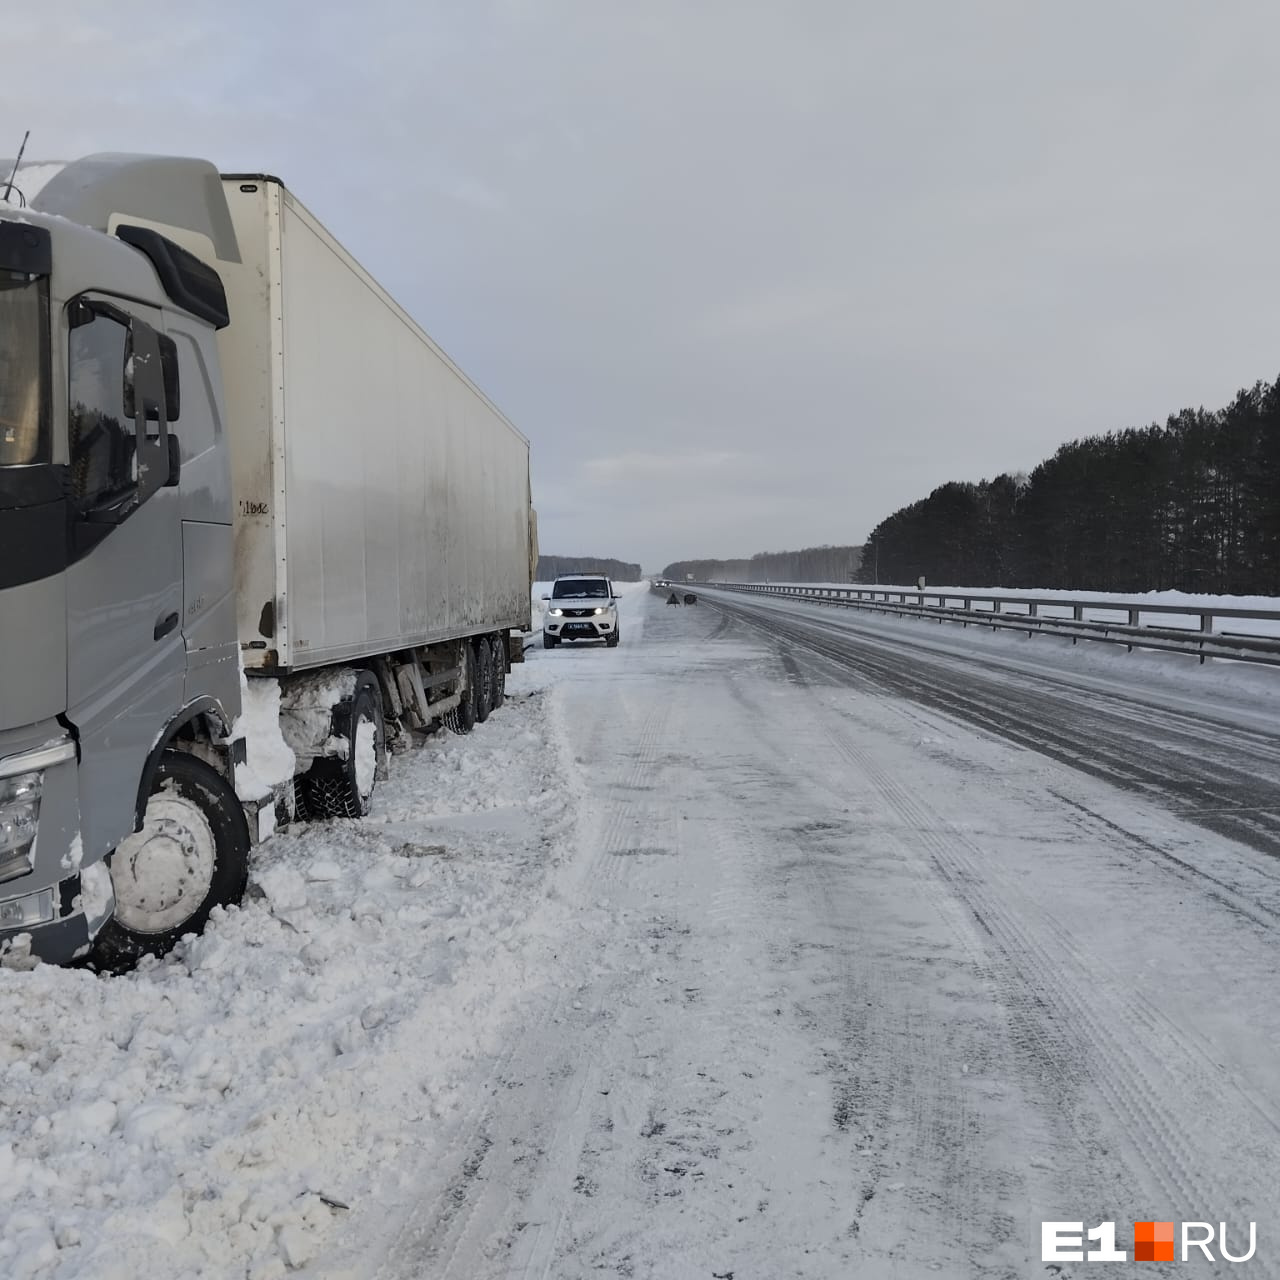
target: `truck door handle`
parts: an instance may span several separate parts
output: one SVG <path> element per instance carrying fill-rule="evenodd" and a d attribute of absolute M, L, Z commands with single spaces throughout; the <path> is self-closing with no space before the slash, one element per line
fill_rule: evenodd
<path fill-rule="evenodd" d="M 153 634 L 153 638 L 158 641 L 174 629 L 178 625 L 179 615 L 176 611 L 162 616 L 155 623 Z"/>

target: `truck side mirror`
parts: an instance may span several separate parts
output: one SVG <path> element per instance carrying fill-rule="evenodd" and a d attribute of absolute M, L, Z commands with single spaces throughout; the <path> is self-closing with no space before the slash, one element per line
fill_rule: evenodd
<path fill-rule="evenodd" d="M 158 345 L 165 421 L 170 425 L 178 420 L 181 413 L 177 347 L 174 341 L 165 334 L 154 333 Z M 137 416 L 135 400 L 135 377 L 136 367 L 131 340 L 130 347 L 126 352 L 126 364 L 123 387 L 124 414 L 128 418 L 133 419 Z M 146 403 L 146 418 L 150 421 L 160 421 L 160 403 L 157 399 Z"/>
<path fill-rule="evenodd" d="M 124 410 L 126 417 L 133 416 L 135 431 L 135 454 L 137 473 L 137 506 L 147 501 L 158 489 L 167 485 L 171 474 L 168 418 L 160 346 L 161 335 L 139 318 L 131 317 L 123 373 Z M 153 436 L 147 430 L 147 420 L 158 422 L 157 434 Z"/>

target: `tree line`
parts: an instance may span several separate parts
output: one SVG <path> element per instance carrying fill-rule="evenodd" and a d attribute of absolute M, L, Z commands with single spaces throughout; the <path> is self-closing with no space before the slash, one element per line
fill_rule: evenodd
<path fill-rule="evenodd" d="M 550 581 L 559 576 L 576 573 L 603 573 L 615 581 L 634 582 L 641 579 L 641 565 L 606 558 L 539 555 L 537 563 L 536 581 Z"/>
<path fill-rule="evenodd" d="M 1022 587 L 1136 592 L 1167 589 L 1220 594 L 1280 595 L 1280 379 L 1241 390 L 1230 404 L 1220 410 L 1184 409 L 1160 424 L 1109 432 L 1065 444 L 1028 474 L 1003 474 L 990 481 L 946 483 L 882 521 L 869 536 L 860 559 L 859 581 L 910 584 L 922 576 L 936 585 Z"/>
<path fill-rule="evenodd" d="M 704 559 L 676 561 L 662 569 L 661 577 L 682 582 L 689 573 L 698 581 L 766 582 L 829 582 L 844 583 L 853 580 L 860 561 L 862 547 L 825 545 L 793 551 L 760 552 L 747 559 L 726 560 Z"/>

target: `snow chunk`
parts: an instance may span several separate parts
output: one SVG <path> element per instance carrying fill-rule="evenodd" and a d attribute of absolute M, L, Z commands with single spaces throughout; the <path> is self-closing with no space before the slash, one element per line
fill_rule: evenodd
<path fill-rule="evenodd" d="M 274 913 L 297 911 L 307 906 L 308 900 L 307 884 L 301 873 L 291 866 L 277 864 L 260 870 L 255 878 L 262 889 Z"/>
<path fill-rule="evenodd" d="M 246 744 L 246 762 L 235 769 L 236 793 L 245 802 L 264 799 L 272 793 L 273 788 L 286 782 L 294 776 L 297 761 L 295 754 L 285 741 L 281 731 L 280 710 L 280 684 L 274 679 L 256 677 L 250 681 L 242 670 L 241 675 L 242 712 L 232 730 L 232 738 L 244 737 Z"/>

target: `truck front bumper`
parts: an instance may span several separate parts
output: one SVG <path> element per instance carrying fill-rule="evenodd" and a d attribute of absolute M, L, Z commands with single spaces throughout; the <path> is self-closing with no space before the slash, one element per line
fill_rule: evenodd
<path fill-rule="evenodd" d="M 62 965 L 87 956 L 96 932 L 84 910 L 81 877 L 76 875 L 54 887 L 13 899 L 0 900 L 0 965 L 19 967 L 33 960 Z"/>
<path fill-rule="evenodd" d="M 36 960 L 60 966 L 88 956 L 95 936 L 115 908 L 109 870 L 104 863 L 97 863 L 49 888 L 35 891 L 19 897 L 0 899 L 0 966 L 22 967 Z"/>
<path fill-rule="evenodd" d="M 86 955 L 95 935 L 109 917 L 114 906 L 109 869 L 102 861 L 85 867 L 79 833 L 76 747 L 70 738 L 49 738 L 34 747 L 8 734 L 0 743 L 0 964 L 18 967 L 36 960 L 62 964 Z M 7 752 L 2 749 L 11 742 L 19 749 Z"/>

